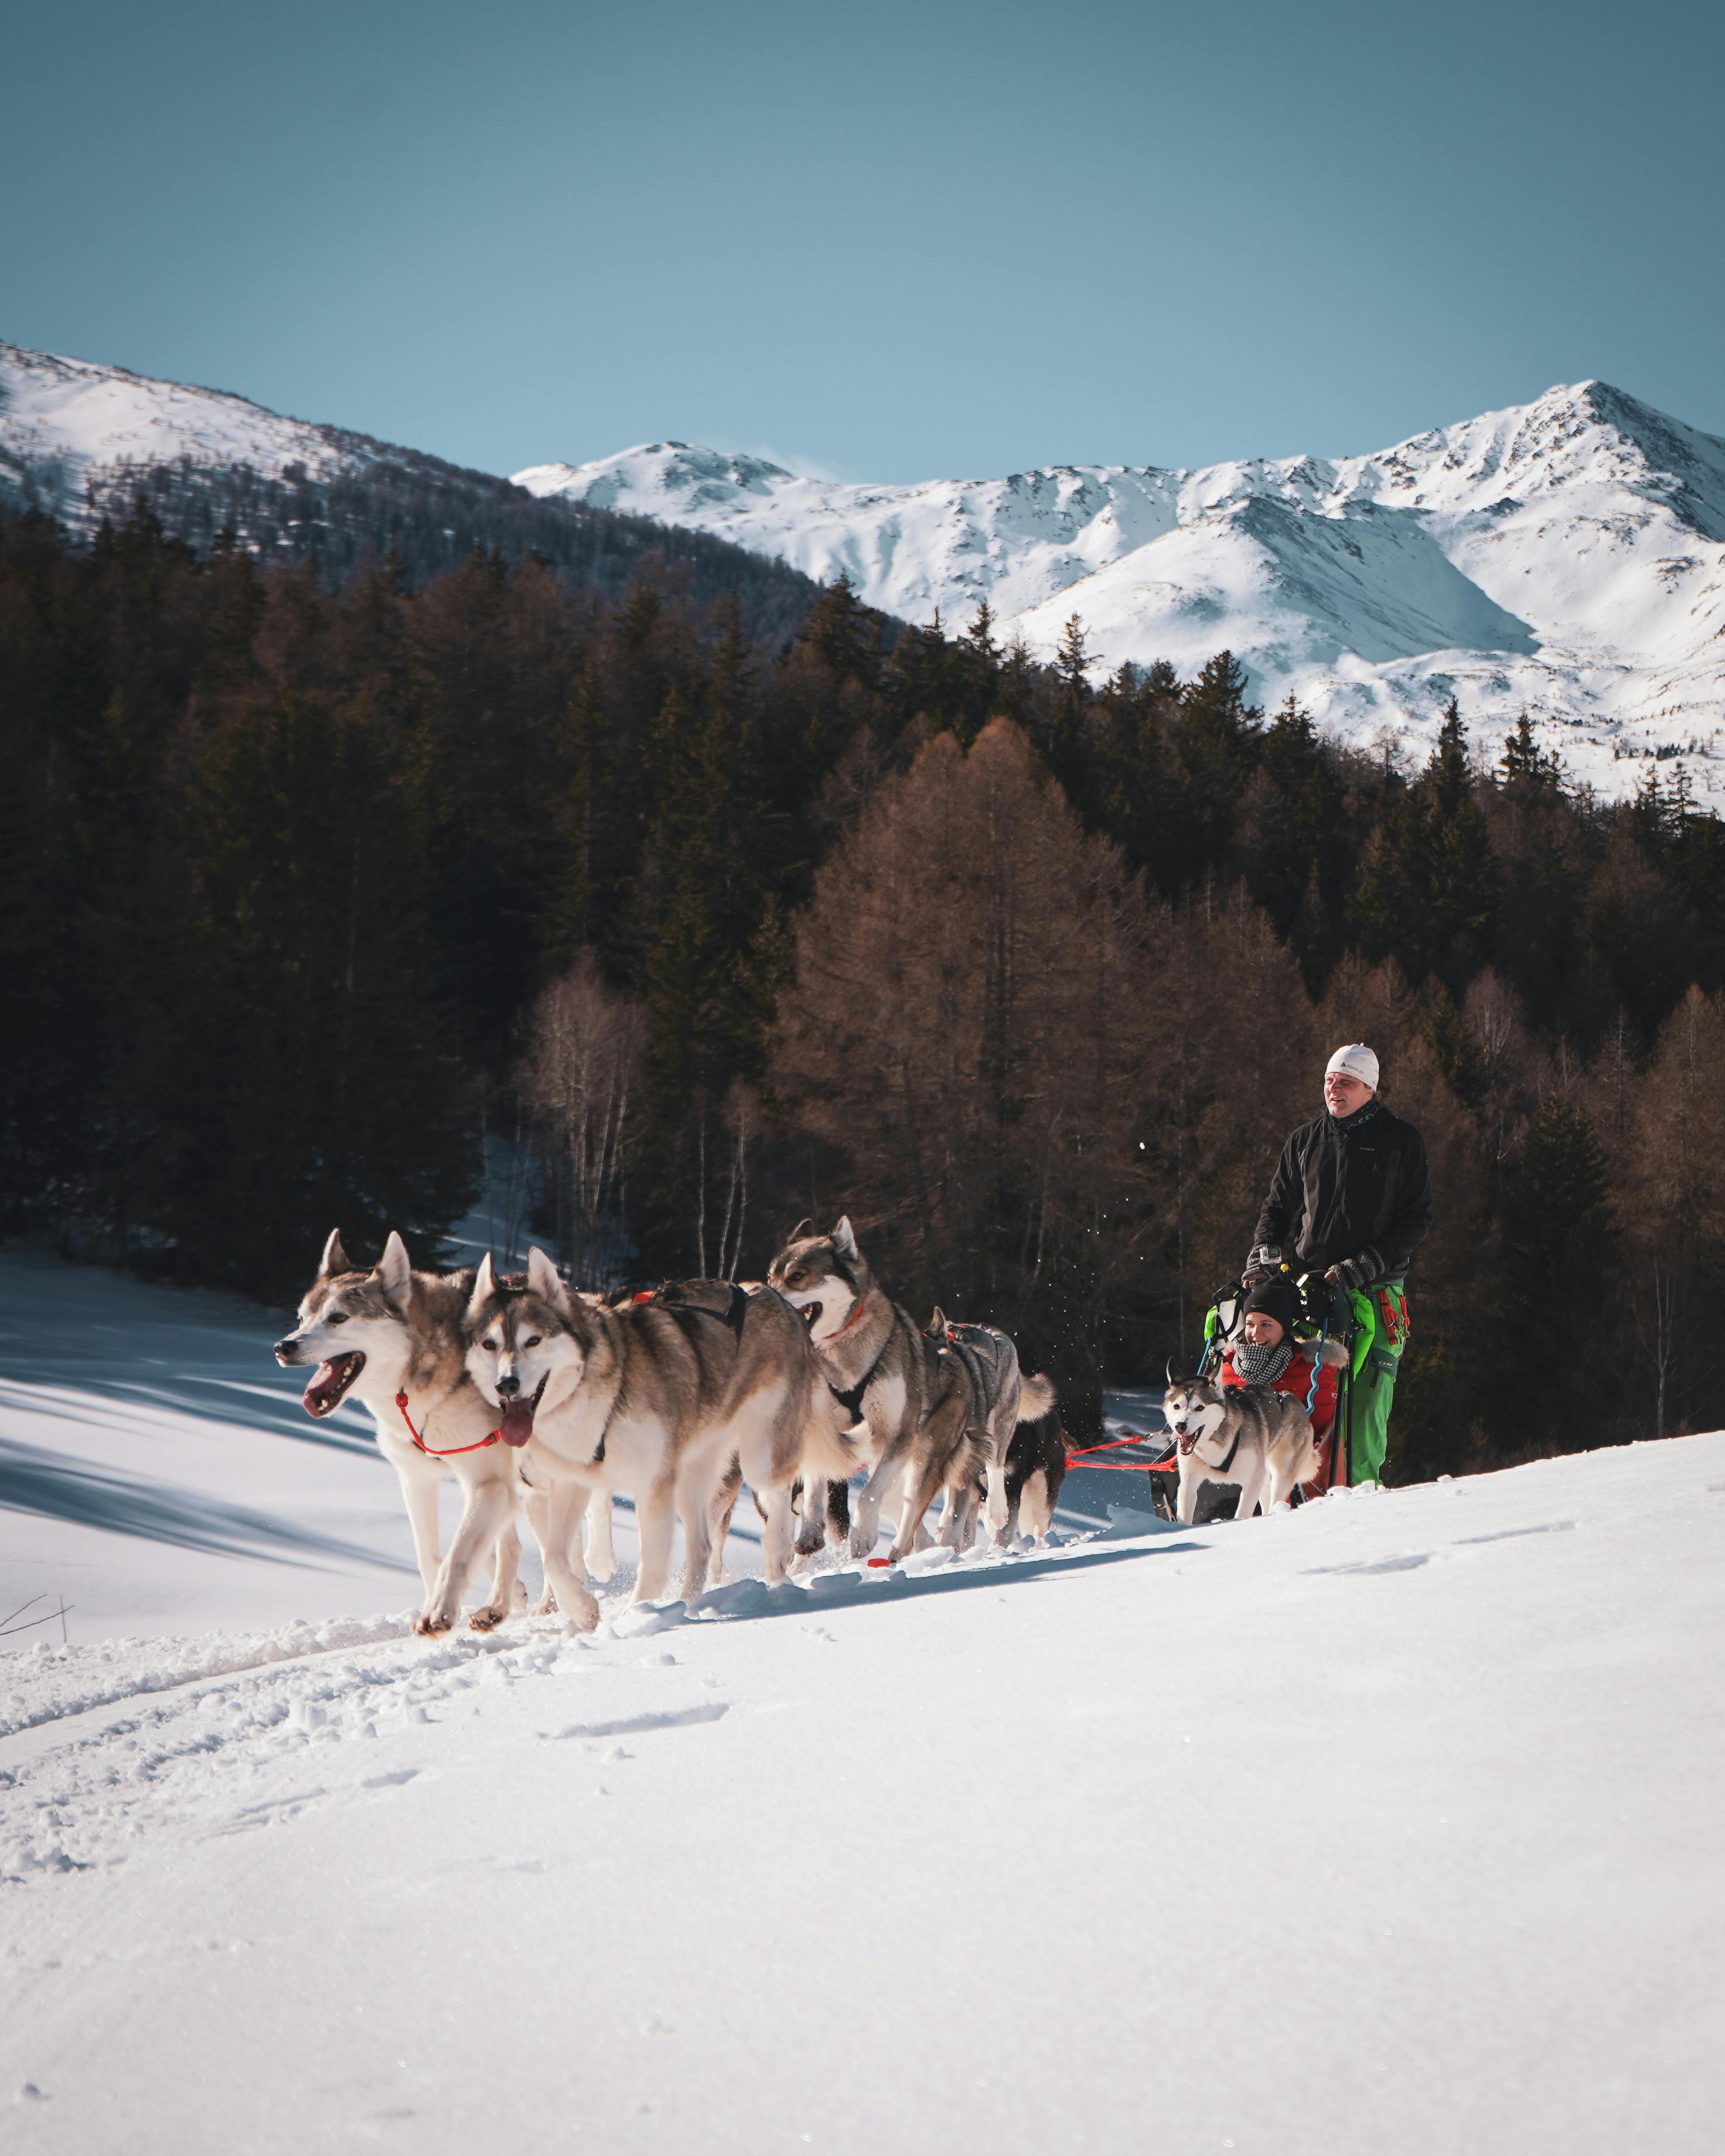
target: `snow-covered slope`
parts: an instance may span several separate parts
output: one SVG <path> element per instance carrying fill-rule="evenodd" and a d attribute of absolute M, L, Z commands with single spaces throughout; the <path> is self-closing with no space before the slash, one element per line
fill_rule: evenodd
<path fill-rule="evenodd" d="M 242 465 L 275 478 L 296 464 L 320 479 L 358 467 L 388 452 L 363 437 L 282 417 L 236 395 L 146 377 L 115 367 L 43 353 L 0 341 L 0 475 L 76 516 L 93 482 L 98 495 L 139 467 L 185 459 L 196 465 L 225 468 Z"/>
<path fill-rule="evenodd" d="M 484 2143 L 660 2152 L 1188 2150 L 1327 2156 L 1513 2150 L 1520 2156 L 1712 2156 L 1725 2099 L 1722 1979 L 1725 1435 L 1674 1440 L 1400 1491 L 1345 1492 L 1272 1520 L 1185 1530 L 1141 1520 L 1009 1558 L 826 1568 L 774 1590 L 744 1578 L 702 1604 L 624 1613 L 620 1581 L 591 1640 L 523 1615 L 490 1635 L 403 1636 L 401 1575 L 331 1548 L 375 1537 L 388 1471 L 292 1430 L 290 1381 L 268 1363 L 269 1325 L 222 1301 L 7 1258 L 5 1372 L 57 1392 L 28 1404 L 30 1441 L 75 1493 L 80 1461 L 131 1439 L 114 1476 L 172 1480 L 224 1545 L 85 1520 L 71 1645 L 39 1631 L 1 1653 L 0 1835 L 0 2103 L 17 2156 L 403 2148 L 439 2156 Z M 96 1619 L 93 1589 L 147 1543 L 168 1597 L 204 1567 L 193 1636 L 118 1639 Z M 65 1517 L 0 1508 L 0 1577 L 33 1591 L 32 1538 Z M 347 1614 L 286 1625 L 289 1590 Z M 249 1549 L 228 1506 L 238 1483 L 254 1509 Z M 258 1532 L 261 1509 L 306 1533 Z"/>
<path fill-rule="evenodd" d="M 845 571 L 870 603 L 910 619 L 963 624 L 986 597 L 1001 632 L 1050 655 L 1070 614 L 1081 615 L 1101 667 L 1166 658 L 1187 672 L 1225 644 L 1245 662 L 1266 703 L 1293 690 L 1327 724 L 1362 740 L 1426 736 L 1450 693 L 1488 741 L 1525 710 L 1577 775 L 1615 793 L 1635 786 L 1645 757 L 1683 752 L 1701 792 L 1725 792 L 1725 445 L 1599 382 L 1584 382 L 1364 456 L 1245 461 L 1193 470 L 1065 467 L 999 480 L 876 487 L 803 478 L 758 459 L 660 443 L 579 466 L 543 465 L 514 475 L 535 493 L 592 501 L 721 535 L 828 579 Z"/>

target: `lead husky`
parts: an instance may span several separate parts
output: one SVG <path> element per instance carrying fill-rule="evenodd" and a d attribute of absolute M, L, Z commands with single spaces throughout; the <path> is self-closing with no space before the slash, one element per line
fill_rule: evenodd
<path fill-rule="evenodd" d="M 881 1507 L 894 1484 L 901 1485 L 899 1521 L 888 1559 L 896 1563 L 911 1553 L 926 1512 L 942 1489 L 947 1492 L 938 1540 L 963 1552 L 960 1534 L 974 1522 L 972 1488 L 986 1476 L 990 1521 L 997 1542 L 1004 1538 L 1007 1513 L 1004 1489 L 1005 1450 L 1019 1419 L 1050 1409 L 1054 1391 L 1046 1378 L 1021 1380 L 1015 1349 L 1005 1335 L 990 1332 L 988 1353 L 968 1359 L 947 1342 L 932 1340 L 875 1284 L 846 1215 L 828 1235 L 809 1235 L 811 1221 L 802 1222 L 768 1269 L 768 1282 L 802 1312 L 834 1396 L 867 1430 L 869 1479 L 853 1510 L 851 1555 L 869 1558 L 875 1548 Z M 807 1510 L 821 1510 L 818 1495 Z"/>
<path fill-rule="evenodd" d="M 635 1495 L 641 1552 L 634 1600 L 660 1600 L 667 1585 L 674 1518 L 680 1516 L 686 1546 L 684 1599 L 696 1599 L 708 1585 L 715 1529 L 736 1494 L 726 1476 L 735 1460 L 767 1508 L 763 1554 L 768 1581 L 783 1579 L 793 1540 L 792 1489 L 799 1475 L 847 1479 L 855 1460 L 795 1313 L 776 1295 L 737 1296 L 723 1316 L 692 1301 L 657 1298 L 613 1311 L 571 1296 L 547 1255 L 531 1250 L 523 1287 L 499 1283 L 488 1257 L 481 1262 L 466 1312 L 467 1366 L 480 1391 L 501 1408 L 498 1427 L 510 1442 L 526 1445 L 526 1474 L 546 1495 L 542 1551 L 560 1610 L 582 1630 L 597 1625 L 598 1607 L 571 1562 L 590 1495 L 621 1488 Z"/>
<path fill-rule="evenodd" d="M 377 1265 L 368 1271 L 352 1265 L 335 1229 L 326 1241 L 316 1278 L 300 1306 L 297 1328 L 275 1344 L 275 1358 L 285 1367 L 318 1366 L 302 1397 L 308 1412 L 320 1419 L 331 1414 L 350 1392 L 369 1409 L 377 1424 L 379 1447 L 398 1472 L 426 1597 L 414 1630 L 424 1635 L 446 1630 L 455 1623 L 471 1570 L 494 1543 L 496 1554 L 490 1598 L 469 1620 L 475 1630 L 490 1630 L 509 1614 L 520 1556 L 515 1517 L 519 1491 L 512 1444 L 495 1441 L 495 1416 L 467 1376 L 461 1320 L 467 1300 L 469 1275 L 439 1276 L 415 1272 L 399 1235 L 392 1230 Z M 438 1553 L 438 1492 L 443 1477 L 451 1476 L 463 1490 L 464 1510 L 447 1558 Z"/>
<path fill-rule="evenodd" d="M 1170 1362 L 1163 1409 L 1168 1428 L 1176 1439 L 1178 1458 L 1178 1520 L 1189 1525 L 1194 1520 L 1199 1484 L 1207 1481 L 1237 1485 L 1240 1492 L 1235 1517 L 1250 1519 L 1262 1495 L 1266 1516 L 1287 1501 L 1293 1486 L 1318 1473 L 1319 1455 L 1310 1419 L 1297 1398 L 1266 1386 L 1225 1387 L 1207 1379 L 1179 1376 Z"/>

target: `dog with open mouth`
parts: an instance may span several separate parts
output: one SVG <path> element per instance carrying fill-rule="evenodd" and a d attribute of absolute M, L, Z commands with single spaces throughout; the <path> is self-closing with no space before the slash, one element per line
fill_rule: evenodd
<path fill-rule="evenodd" d="M 761 1498 L 766 1512 L 762 1558 L 769 1583 L 783 1578 L 793 1546 L 793 1488 L 798 1479 L 849 1478 L 855 1456 L 800 1322 L 780 1296 L 703 1282 L 711 1296 L 662 1293 L 613 1309 L 571 1293 L 546 1253 L 531 1250 L 523 1284 L 500 1281 L 488 1255 L 480 1264 L 465 1312 L 466 1369 L 495 1409 L 506 1440 L 522 1445 L 531 1512 L 559 1610 L 580 1630 L 598 1624 L 598 1604 L 577 1569 L 581 1522 L 593 1495 L 624 1490 L 634 1494 L 641 1548 L 634 1601 L 660 1601 L 668 1585 L 674 1523 L 680 1519 L 686 1548 L 683 1598 L 692 1602 L 710 1584 L 716 1535 L 737 1495 L 737 1467 Z"/>
<path fill-rule="evenodd" d="M 1177 1517 L 1183 1524 L 1194 1522 L 1199 1486 L 1206 1481 L 1237 1486 L 1240 1491 L 1235 1518 L 1245 1522 L 1262 1502 L 1266 1516 L 1288 1502 L 1293 1487 L 1319 1472 L 1319 1453 L 1311 1420 L 1298 1399 L 1266 1385 L 1224 1386 L 1210 1378 L 1181 1375 L 1170 1361 L 1163 1406 L 1166 1425 L 1176 1441 L 1178 1477 Z"/>
<path fill-rule="evenodd" d="M 848 1214 L 827 1235 L 811 1234 L 812 1221 L 803 1221 L 768 1268 L 768 1282 L 802 1314 L 833 1394 L 845 1409 L 865 1451 L 869 1480 L 852 1509 L 851 1553 L 872 1559 L 882 1507 L 896 1491 L 899 1519 L 887 1562 L 899 1563 L 916 1548 L 925 1516 L 938 1495 L 946 1492 L 937 1541 L 965 1553 L 974 1530 L 977 1487 L 986 1486 L 993 1539 L 1004 1541 L 1006 1520 L 1005 1472 L 1008 1448 L 1019 1420 L 1051 1411 L 1055 1393 L 1045 1376 L 1023 1380 L 1013 1342 L 992 1328 L 962 1327 L 965 1346 L 951 1338 L 939 1312 L 939 1337 L 926 1333 L 880 1287 L 861 1254 Z"/>
<path fill-rule="evenodd" d="M 399 1235 L 391 1231 L 377 1264 L 369 1270 L 352 1265 L 336 1229 L 327 1239 L 316 1276 L 300 1306 L 296 1328 L 275 1343 L 275 1354 L 283 1367 L 316 1367 L 302 1397 L 309 1414 L 325 1419 L 350 1396 L 364 1404 L 377 1423 L 379 1447 L 396 1471 L 406 1505 L 425 1596 L 414 1630 L 433 1635 L 454 1625 L 473 1568 L 495 1548 L 495 1567 L 490 1597 L 469 1620 L 475 1630 L 490 1630 L 511 1613 L 519 1562 L 517 1440 L 499 1431 L 498 1419 L 467 1374 L 462 1323 L 472 1276 L 416 1273 Z M 439 1554 L 438 1491 L 446 1476 L 463 1488 L 463 1513 L 446 1556 Z"/>

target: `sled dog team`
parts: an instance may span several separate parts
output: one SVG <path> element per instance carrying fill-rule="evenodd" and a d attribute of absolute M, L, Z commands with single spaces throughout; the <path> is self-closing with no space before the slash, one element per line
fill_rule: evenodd
<path fill-rule="evenodd" d="M 275 1347 L 283 1366 L 316 1366 L 303 1397 L 308 1413 L 326 1417 L 350 1394 L 367 1406 L 402 1486 L 426 1596 L 414 1629 L 436 1634 L 454 1625 L 475 1568 L 491 1559 L 490 1593 L 470 1622 L 489 1630 L 515 1608 L 522 1506 L 543 1557 L 546 1600 L 580 1630 L 593 1630 L 599 1613 L 587 1579 L 612 1578 L 611 1495 L 634 1497 L 640 1543 L 635 1601 L 666 1595 L 675 1524 L 683 1526 L 686 1601 L 721 1580 L 724 1535 L 745 1481 L 763 1515 L 763 1569 L 770 1584 L 829 1541 L 872 1559 L 884 1508 L 896 1520 L 888 1563 L 928 1542 L 926 1517 L 942 1499 L 937 1541 L 965 1554 L 983 1516 L 994 1546 L 1048 1532 L 1066 1453 L 1049 1379 L 1022 1375 L 1013 1341 L 993 1327 L 947 1324 L 939 1310 L 925 1332 L 875 1283 L 846 1218 L 824 1235 L 803 1221 L 753 1291 L 724 1281 L 686 1281 L 621 1302 L 571 1291 L 542 1250 L 531 1251 L 524 1278 L 500 1278 L 490 1261 L 448 1276 L 416 1271 L 396 1233 L 371 1269 L 355 1266 L 332 1232 L 294 1329 Z M 438 1489 L 445 1476 L 461 1486 L 463 1510 L 448 1553 L 439 1551 Z M 865 1476 L 850 1518 L 850 1483 Z"/>

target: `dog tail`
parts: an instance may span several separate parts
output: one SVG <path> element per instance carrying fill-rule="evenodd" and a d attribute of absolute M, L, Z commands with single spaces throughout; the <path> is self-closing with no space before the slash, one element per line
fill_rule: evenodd
<path fill-rule="evenodd" d="M 1038 1420 L 1052 1412 L 1056 1404 L 1057 1394 L 1052 1381 L 1045 1373 L 1024 1378 L 1021 1385 L 1017 1419 L 1020 1423 Z"/>

